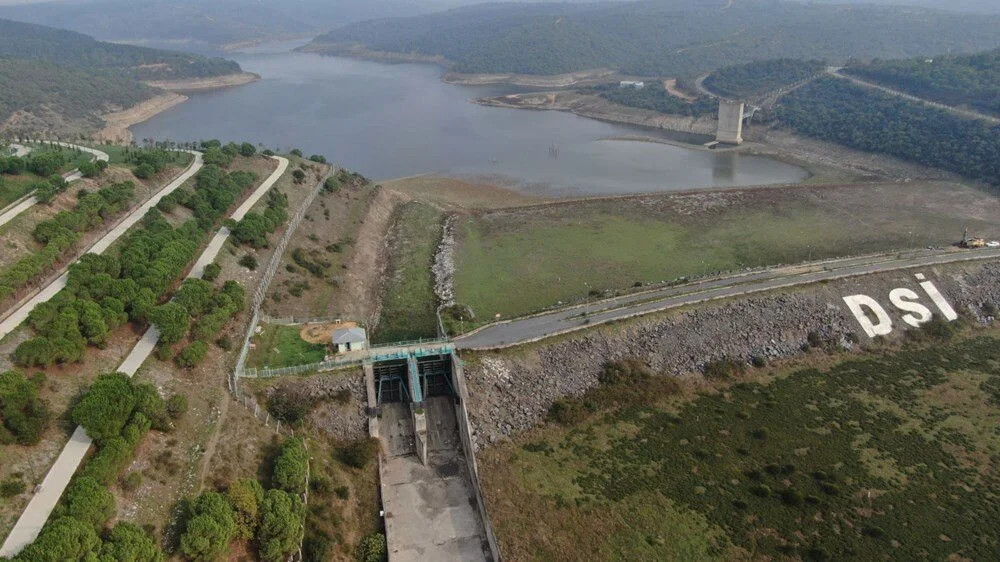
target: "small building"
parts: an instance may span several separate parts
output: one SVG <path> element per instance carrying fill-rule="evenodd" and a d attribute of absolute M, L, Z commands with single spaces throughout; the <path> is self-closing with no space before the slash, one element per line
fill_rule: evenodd
<path fill-rule="evenodd" d="M 627 88 L 632 88 L 638 90 L 644 89 L 645 85 L 643 81 L 620 81 L 620 88 L 624 89 Z"/>
<path fill-rule="evenodd" d="M 366 332 L 363 328 L 353 327 L 335 330 L 332 334 L 331 342 L 337 353 L 343 353 L 351 351 L 364 350 L 367 345 L 367 336 Z"/>

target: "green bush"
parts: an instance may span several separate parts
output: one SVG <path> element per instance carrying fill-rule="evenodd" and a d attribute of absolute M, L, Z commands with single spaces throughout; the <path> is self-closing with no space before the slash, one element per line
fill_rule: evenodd
<path fill-rule="evenodd" d="M 21 478 L 12 476 L 0 483 L 0 497 L 8 498 L 19 495 L 25 491 L 26 485 Z"/>
<path fill-rule="evenodd" d="M 185 395 L 181 394 L 173 394 L 166 402 L 166 410 L 169 416 L 174 419 L 178 419 L 185 414 L 188 408 L 188 402 Z"/>
<path fill-rule="evenodd" d="M 202 341 L 196 341 L 184 348 L 181 352 L 176 355 L 175 360 L 178 365 L 183 368 L 190 369 L 198 365 L 206 356 L 208 349 L 208 344 Z"/>
<path fill-rule="evenodd" d="M 359 559 L 363 562 L 383 562 L 388 559 L 387 550 L 387 545 L 385 535 L 381 533 L 376 533 L 363 538 L 359 547 Z"/>
<path fill-rule="evenodd" d="M 30 446 L 38 443 L 49 424 L 51 416 L 47 403 L 39 397 L 37 384 L 25 378 L 23 374 L 17 371 L 0 372 L 0 444 L 16 443 Z"/>
<path fill-rule="evenodd" d="M 128 492 L 133 492 L 142 486 L 143 480 L 143 474 L 137 470 L 126 475 L 121 481 L 121 487 Z"/>
<path fill-rule="evenodd" d="M 203 274 L 202 279 L 211 282 L 216 280 L 221 272 L 221 267 L 216 263 L 212 263 L 207 265 L 206 264 Z"/>
<path fill-rule="evenodd" d="M 63 494 L 55 513 L 59 517 L 71 517 L 88 524 L 99 530 L 107 520 L 111 518 L 115 511 L 115 503 L 113 495 L 98 481 L 90 477 L 83 476 L 74 478 Z"/>
<path fill-rule="evenodd" d="M 709 361 L 704 368 L 705 377 L 714 380 L 729 380 L 741 376 L 745 370 L 743 363 L 727 358 Z"/>
<path fill-rule="evenodd" d="M 276 487 L 291 493 L 300 493 L 306 490 L 308 466 L 308 453 L 302 438 L 294 437 L 285 440 L 282 445 L 274 464 L 273 483 Z"/>
<path fill-rule="evenodd" d="M 254 256 L 250 254 L 245 254 L 238 262 L 238 264 L 252 271 L 256 270 L 258 266 L 257 260 Z"/>

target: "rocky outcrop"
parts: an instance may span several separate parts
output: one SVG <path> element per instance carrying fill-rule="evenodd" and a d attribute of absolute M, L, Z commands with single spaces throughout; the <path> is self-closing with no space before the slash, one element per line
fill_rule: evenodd
<path fill-rule="evenodd" d="M 988 322 L 1000 307 L 1000 262 L 928 268 L 846 279 L 785 292 L 773 293 L 629 321 L 538 344 L 501 352 L 480 354 L 470 360 L 465 372 L 469 389 L 468 407 L 476 446 L 480 448 L 533 426 L 543 419 L 550 405 L 559 398 L 581 394 L 595 386 L 602 367 L 610 361 L 637 357 L 654 371 L 669 377 L 699 371 L 711 360 L 726 358 L 749 362 L 756 356 L 769 359 L 788 358 L 803 352 L 812 331 L 827 344 L 851 349 L 856 341 L 868 340 L 857 321 L 844 305 L 843 296 L 867 294 L 891 311 L 896 332 L 901 334 L 899 313 L 889 305 L 888 292 L 902 286 L 920 293 L 924 304 L 933 308 L 913 274 L 924 273 L 959 312 L 975 322 Z"/>

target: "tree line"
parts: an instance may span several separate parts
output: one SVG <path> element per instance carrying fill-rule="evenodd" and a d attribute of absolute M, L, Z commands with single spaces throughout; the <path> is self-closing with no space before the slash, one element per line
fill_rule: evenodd
<path fill-rule="evenodd" d="M 0 272 L 0 301 L 5 300 L 19 290 L 48 271 L 71 251 L 77 248 L 82 234 L 99 226 L 125 209 L 134 195 L 134 186 L 130 181 L 103 188 L 93 193 L 81 191 L 75 208 L 71 211 L 61 211 L 52 218 L 39 222 L 33 232 L 33 238 L 43 246 L 41 250 L 29 254 Z"/>
<path fill-rule="evenodd" d="M 187 268 L 199 246 L 220 220 L 222 214 L 234 204 L 238 195 L 252 186 L 256 179 L 253 173 L 238 171 L 228 173 L 210 164 L 199 170 L 194 191 L 177 190 L 182 192 L 179 202 L 193 211 L 194 218 L 175 229 L 158 209 L 151 209 L 135 230 L 129 233 L 117 254 L 87 254 L 69 268 L 69 277 L 66 288 L 48 302 L 38 305 L 29 315 L 28 322 L 37 335 L 20 344 L 14 352 L 14 361 L 20 366 L 46 366 L 55 363 L 71 363 L 81 360 L 87 345 L 103 345 L 111 331 L 129 321 L 143 325 L 157 318 L 170 317 L 164 312 L 153 312 L 165 298 L 171 284 Z"/>

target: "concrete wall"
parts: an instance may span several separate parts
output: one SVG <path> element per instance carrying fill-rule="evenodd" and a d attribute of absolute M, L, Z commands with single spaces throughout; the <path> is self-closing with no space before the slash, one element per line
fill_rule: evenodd
<path fill-rule="evenodd" d="M 459 397 L 459 402 L 456 412 L 460 437 L 465 458 L 467 462 L 471 482 L 475 495 L 477 505 L 486 535 L 491 554 L 495 562 L 500 562 L 501 558 L 497 540 L 488 515 L 485 500 L 481 488 L 474 448 L 471 439 L 471 427 L 466 406 L 468 401 L 468 392 L 461 360 L 453 352 L 452 357 L 452 365 L 453 381 Z"/>
<path fill-rule="evenodd" d="M 742 136 L 742 127 L 744 108 L 744 104 L 736 102 L 720 101 L 718 121 L 718 126 L 716 140 L 723 143 L 740 145 L 743 141 Z"/>

